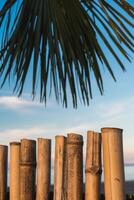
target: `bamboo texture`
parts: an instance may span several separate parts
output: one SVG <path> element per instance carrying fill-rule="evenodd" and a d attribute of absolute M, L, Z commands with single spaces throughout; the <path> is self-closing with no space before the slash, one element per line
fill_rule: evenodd
<path fill-rule="evenodd" d="M 36 200 L 49 200 L 50 186 L 50 182 L 51 164 L 51 140 L 47 139 L 39 138 L 38 141 L 38 154 L 37 171 L 37 185 Z"/>
<path fill-rule="evenodd" d="M 122 136 L 122 129 L 112 128 L 102 128 L 102 136 L 103 148 L 103 152 L 104 172 L 104 177 L 105 195 L 105 199 L 108 200 L 125 200 L 125 189 L 124 184 L 125 186 L 124 169 L 123 151 Z"/>
<path fill-rule="evenodd" d="M 101 161 L 101 134 L 97 133 L 93 131 L 89 131 L 87 134 L 87 143 L 86 160 L 86 165 L 85 174 L 86 172 L 85 181 L 85 200 L 91 200 L 91 199 L 95 200 L 99 200 L 100 198 L 100 193 L 101 175 L 102 170 Z"/>
<path fill-rule="evenodd" d="M 19 189 L 20 179 L 20 165 L 19 167 L 20 163 L 20 143 L 18 142 L 11 142 L 10 145 L 10 200 L 19 200 L 20 188 Z"/>
<path fill-rule="evenodd" d="M 66 168 L 65 169 L 66 155 L 66 137 L 62 136 L 56 136 L 55 139 L 55 154 L 54 171 L 54 200 L 65 200 L 66 198 L 66 188 L 64 187 L 64 183 L 66 180 L 65 172 Z"/>
<path fill-rule="evenodd" d="M 7 168 L 8 152 L 8 147 L 4 145 L 0 145 L 0 200 L 6 200 L 7 186 Z"/>
<path fill-rule="evenodd" d="M 36 160 L 36 142 L 33 140 L 22 139 L 21 142 L 20 160 L 20 200 L 34 200 L 35 196 L 35 178 Z"/>
<path fill-rule="evenodd" d="M 21 142 L 11 142 L 10 144 L 9 181 L 9 196 L 10 200 L 50 200 L 53 195 L 53 200 L 83 200 L 83 136 L 78 134 L 71 133 L 66 136 L 58 135 L 55 138 L 54 174 L 54 189 L 52 194 L 50 191 L 51 167 L 51 139 L 38 138 L 37 161 L 37 183 L 35 187 L 36 179 L 36 141 L 34 140 L 22 139 Z M 101 144 L 103 148 L 104 180 L 105 200 L 126 200 L 125 191 L 124 160 L 123 155 L 123 130 L 118 128 L 102 128 L 100 133 L 92 131 L 87 131 L 86 157 L 85 170 L 85 200 L 100 200 L 100 188 L 102 168 Z M 8 147 L 4 145 L 0 145 L 0 200 L 7 200 L 7 180 L 8 170 L 7 166 L 8 158 Z"/>
<path fill-rule="evenodd" d="M 67 189 L 67 200 L 82 200 L 83 184 L 83 137 L 80 135 L 72 133 L 69 133 L 67 139 L 67 176 L 68 180 Z"/>

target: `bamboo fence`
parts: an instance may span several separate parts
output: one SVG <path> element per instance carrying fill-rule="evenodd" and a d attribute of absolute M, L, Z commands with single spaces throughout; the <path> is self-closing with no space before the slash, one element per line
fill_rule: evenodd
<path fill-rule="evenodd" d="M 122 129 L 114 128 L 102 128 L 100 133 L 92 131 L 87 131 L 87 140 L 81 135 L 74 133 L 70 133 L 66 136 L 58 135 L 55 138 L 55 153 L 51 152 L 51 140 L 42 138 L 37 139 L 37 143 L 35 140 L 23 139 L 20 141 L 11 142 L 9 151 L 9 173 L 8 171 L 8 146 L 0 145 L 0 200 L 51 200 L 49 199 L 58 200 L 100 200 L 101 198 L 100 190 L 101 180 L 101 175 L 104 170 L 104 190 L 105 200 L 126 200 L 125 187 L 123 151 Z M 7 194 L 7 180 L 8 172 L 9 174 L 9 198 Z M 83 146 L 86 142 L 86 155 L 83 156 Z M 54 179 L 53 195 L 52 197 L 51 179 Z M 51 174 L 52 168 L 51 163 L 54 163 L 54 178 Z M 54 162 L 52 162 L 52 155 L 54 155 Z M 104 166 L 102 171 L 102 161 Z M 37 151 L 36 148 L 36 142 L 37 144 Z M 85 171 L 85 180 L 84 177 L 84 173 Z"/>

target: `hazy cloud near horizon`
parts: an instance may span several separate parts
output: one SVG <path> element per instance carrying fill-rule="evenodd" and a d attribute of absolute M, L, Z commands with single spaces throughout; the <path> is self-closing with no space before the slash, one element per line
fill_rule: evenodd
<path fill-rule="evenodd" d="M 120 80 L 116 87 L 110 83 L 110 91 L 106 91 L 104 96 L 96 96 L 90 103 L 90 107 L 85 107 L 80 104 L 77 110 L 70 107 L 67 109 L 63 108 L 54 101 L 50 101 L 46 107 L 37 100 L 32 101 L 29 94 L 25 94 L 21 99 L 6 92 L 1 92 L 0 97 L 0 120 L 1 124 L 0 129 L 0 144 L 7 144 L 12 141 L 17 140 L 24 138 L 35 139 L 41 137 L 52 138 L 54 144 L 54 139 L 55 135 L 64 134 L 71 132 L 81 133 L 86 139 L 86 132 L 89 130 L 94 130 L 100 132 L 101 128 L 106 126 L 122 128 L 124 129 L 123 137 L 124 145 L 125 162 L 130 163 L 134 162 L 134 108 L 134 94 L 129 90 L 131 84 L 129 79 L 133 80 L 132 72 L 120 78 Z"/>

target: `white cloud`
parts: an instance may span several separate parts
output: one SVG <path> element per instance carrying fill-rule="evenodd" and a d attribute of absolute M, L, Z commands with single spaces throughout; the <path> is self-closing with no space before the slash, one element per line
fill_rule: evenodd
<path fill-rule="evenodd" d="M 10 143 L 10 142 L 17 141 L 18 141 L 24 138 L 30 139 L 45 138 L 54 139 L 55 136 L 62 132 L 63 133 L 59 135 L 65 135 L 66 133 L 65 129 L 64 132 L 60 129 L 56 127 L 49 125 L 51 126 L 47 125 L 49 126 L 41 126 L 26 128 L 10 129 L 0 130 L 0 139 L 1 137 L 0 142 L 2 144 L 6 144 L 6 145 Z"/>
<path fill-rule="evenodd" d="M 52 124 L 45 126 L 44 125 L 39 127 L 34 126 L 34 127 L 18 129 L 9 129 L 2 131 L 0 129 L 1 144 L 8 144 L 13 141 L 18 141 L 23 138 L 34 139 L 36 139 L 40 137 L 48 138 L 52 138 L 53 144 L 55 135 L 60 134 L 58 133 L 65 134 L 71 132 L 81 133 L 84 137 L 85 140 L 86 138 L 86 133 L 89 129 L 90 130 L 100 131 L 100 128 L 106 126 L 115 126 L 119 127 L 121 124 L 121 128 L 125 128 L 127 131 L 124 136 L 125 138 L 124 143 L 125 149 L 124 147 L 125 153 L 125 161 L 128 162 L 134 162 L 133 155 L 134 152 L 132 148 L 133 146 L 133 137 L 129 138 L 132 142 L 132 143 L 128 142 L 128 136 L 130 137 L 133 130 L 132 128 L 131 132 L 128 128 L 130 126 L 130 122 L 127 126 L 124 122 L 127 118 L 128 123 L 130 120 L 129 119 L 133 117 L 129 116 L 130 113 L 133 114 L 134 108 L 134 99 L 132 96 L 131 98 L 127 98 L 123 100 L 117 101 L 112 102 L 112 99 L 110 102 L 102 103 L 98 104 L 95 109 L 95 112 L 96 120 L 93 116 L 93 120 L 91 117 L 86 119 L 86 117 L 84 122 L 80 120 L 81 116 L 79 115 L 78 122 L 77 124 L 77 120 L 74 125 L 71 126 L 70 124 L 63 122 L 63 124 L 56 124 L 52 122 Z M 34 102 L 24 99 L 11 96 L 4 96 L 0 97 L 0 106 L 6 108 L 17 110 L 17 112 L 20 112 L 24 110 L 31 108 L 30 110 L 32 110 L 33 106 L 41 106 L 41 104 L 35 101 Z M 125 120 L 121 118 L 125 116 Z M 127 152 L 127 149 L 129 149 L 129 152 Z M 51 125 L 54 124 L 54 126 Z"/>
<path fill-rule="evenodd" d="M 91 126 L 87 127 L 89 126 L 85 124 L 85 126 L 71 127 L 70 129 L 66 129 L 62 131 L 55 127 L 35 127 L 20 129 L 9 129 L 2 131 L 1 129 L 0 133 L 0 137 L 1 139 L 0 143 L 4 145 L 9 145 L 9 143 L 15 141 L 19 141 L 24 138 L 37 140 L 37 138 L 47 138 L 52 139 L 52 162 L 53 164 L 54 156 L 54 148 L 55 136 L 62 132 L 63 133 L 59 135 L 66 135 L 67 133 L 74 132 L 82 134 L 84 138 L 84 159 L 85 161 L 86 143 L 86 133 L 88 129 L 89 131 L 89 127 L 91 127 L 90 131 L 95 125 L 96 124 L 88 124 Z M 134 163 L 133 153 L 134 153 L 132 148 L 129 148 L 129 151 L 126 147 L 126 143 L 125 142 L 124 149 L 124 153 L 125 163 Z M 86 127 L 85 128 L 85 129 L 82 128 Z"/>
<path fill-rule="evenodd" d="M 121 100 L 113 102 L 112 101 L 108 103 L 101 103 L 98 107 L 98 111 L 101 116 L 105 118 L 108 118 L 118 116 L 122 114 L 122 113 L 124 114 L 129 111 L 131 110 L 132 112 L 132 108 L 134 111 L 134 97 L 130 97 L 132 98 L 128 98 Z"/>
<path fill-rule="evenodd" d="M 7 143 L 14 141 L 18 141 L 23 138 L 30 138 L 28 139 L 38 138 L 41 134 L 43 135 L 46 131 L 46 130 L 41 128 L 35 127 L 31 128 L 21 129 L 10 129 L 12 130 L 8 129 L 3 131 L 0 131 L 1 143 L 5 144 L 9 144 Z"/>
<path fill-rule="evenodd" d="M 1 96 L 0 99 L 0 106 L 12 109 L 16 109 L 26 107 L 36 106 L 34 105 L 39 106 L 40 106 L 40 104 L 36 102 L 29 101 L 24 99 L 12 96 Z"/>

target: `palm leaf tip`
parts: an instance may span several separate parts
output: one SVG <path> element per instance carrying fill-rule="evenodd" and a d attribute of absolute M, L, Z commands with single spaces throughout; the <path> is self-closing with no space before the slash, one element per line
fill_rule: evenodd
<path fill-rule="evenodd" d="M 134 13 L 134 7 L 126 1 L 124 2 L 120 0 L 107 1 L 103 0 L 84 0 L 80 1 L 54 0 L 20 0 L 6 0 L 0 11 L 0 28 L 3 33 L 0 39 L 0 56 L 1 64 L 0 69 L 1 85 L 3 86 L 7 79 L 12 73 L 16 80 L 14 89 L 20 95 L 22 94 L 26 79 L 32 76 L 32 93 L 34 98 L 38 87 L 40 91 L 40 100 L 46 102 L 49 95 L 55 93 L 56 100 L 62 102 L 67 108 L 68 97 L 70 92 L 72 98 L 73 106 L 77 108 L 78 102 L 78 97 L 85 104 L 89 105 L 90 100 L 92 97 L 92 75 L 93 73 L 98 87 L 101 93 L 103 93 L 103 87 L 102 64 L 108 71 L 115 81 L 116 80 L 112 65 L 106 55 L 107 50 L 122 69 L 125 70 L 124 64 L 119 53 L 129 61 L 131 60 L 127 52 L 134 52 L 134 37 L 131 31 L 134 27 L 133 19 Z M 30 75 L 27 74 L 30 70 Z M 122 14 L 122 10 L 125 14 Z"/>

